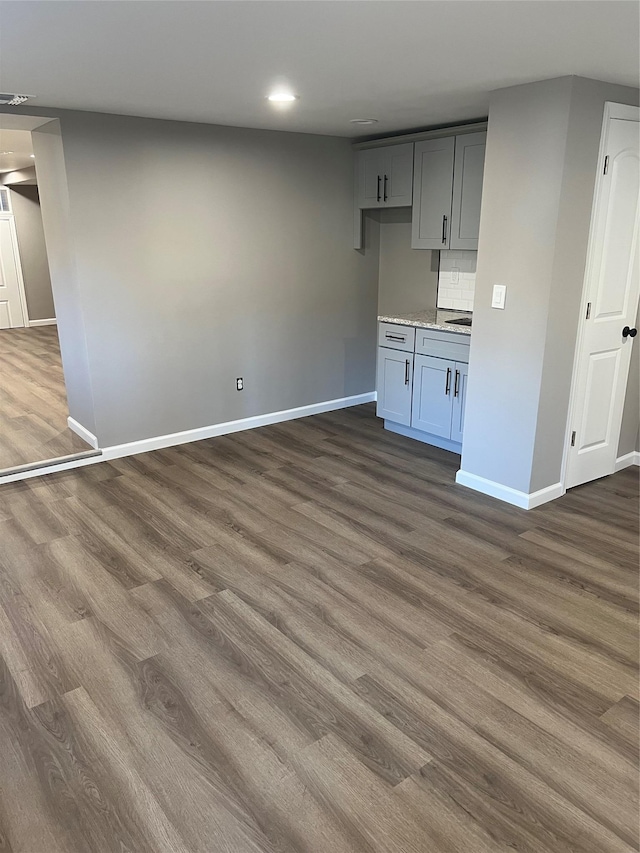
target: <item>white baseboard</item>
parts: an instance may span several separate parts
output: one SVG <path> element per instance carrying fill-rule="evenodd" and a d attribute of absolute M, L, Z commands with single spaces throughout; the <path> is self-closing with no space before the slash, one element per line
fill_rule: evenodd
<path fill-rule="evenodd" d="M 56 325 L 57 323 L 56 318 L 47 318 L 49 319 L 28 320 L 28 327 L 36 327 L 43 326 Z"/>
<path fill-rule="evenodd" d="M 630 466 L 634 465 L 639 466 L 640 464 L 640 451 L 632 451 L 620 457 L 616 460 L 615 467 L 616 472 Z"/>
<path fill-rule="evenodd" d="M 98 438 L 73 418 L 70 415 L 67 419 L 67 424 L 69 428 L 93 448 L 98 449 Z"/>
<path fill-rule="evenodd" d="M 562 496 L 565 492 L 563 485 L 558 483 L 532 493 L 526 493 L 467 472 L 459 470 L 456 475 L 456 483 L 526 510 L 531 509 Z"/>
<path fill-rule="evenodd" d="M 141 440 L 103 448 L 101 455 L 62 461 L 56 465 L 53 460 L 45 469 L 41 467 L 0 476 L 0 485 L 47 474 L 132 455 L 259 427 L 376 401 L 376 391 L 366 393 L 258 416 Z M 97 438 L 74 419 L 69 416 L 68 426 L 96 449 L 98 444 Z"/>
<path fill-rule="evenodd" d="M 376 397 L 375 391 L 295 408 L 184 431 L 102 448 L 105 460 L 147 452 L 259 427 L 278 423 L 375 401 Z"/>

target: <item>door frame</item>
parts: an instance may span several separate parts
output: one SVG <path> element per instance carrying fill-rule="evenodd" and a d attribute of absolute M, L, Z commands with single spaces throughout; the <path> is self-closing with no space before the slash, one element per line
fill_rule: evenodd
<path fill-rule="evenodd" d="M 18 289 L 23 318 L 23 327 L 11 327 L 14 328 L 30 328 L 30 321 L 27 306 L 26 294 L 23 275 L 20 252 L 15 221 L 15 215 L 11 212 L 0 212 L 0 220 L 5 220 L 9 222 L 10 231 L 18 285 Z"/>
<path fill-rule="evenodd" d="M 579 359 L 584 341 L 585 327 L 583 320 L 586 314 L 589 292 L 593 271 L 593 243 L 596 221 L 596 213 L 602 198 L 603 176 L 600 166 L 604 159 L 609 136 L 610 120 L 616 119 L 640 121 L 640 107 L 606 101 L 604 108 L 603 121 L 597 163 L 597 173 L 593 199 L 587 248 L 587 254 L 580 306 L 578 332 L 574 352 L 572 376 L 561 473 L 562 495 L 568 490 L 566 484 L 572 427 L 578 402 L 577 395 L 578 387 Z"/>

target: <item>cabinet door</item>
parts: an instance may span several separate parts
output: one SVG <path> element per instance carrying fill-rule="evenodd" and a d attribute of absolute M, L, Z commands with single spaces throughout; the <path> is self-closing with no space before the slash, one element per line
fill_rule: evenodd
<path fill-rule="evenodd" d="M 408 427 L 411 422 L 411 398 L 413 363 L 413 354 L 394 350 L 379 346 L 378 351 L 377 376 L 377 416 Z"/>
<path fill-rule="evenodd" d="M 387 162 L 387 156 L 384 148 L 375 148 L 356 152 L 358 189 L 357 196 L 357 201 L 359 209 L 374 208 L 384 206 L 383 197 L 383 179 L 385 166 Z"/>
<path fill-rule="evenodd" d="M 428 356 L 415 355 L 413 401 L 411 423 L 411 427 L 448 439 L 451 434 L 453 387 L 456 362 Z"/>
<path fill-rule="evenodd" d="M 387 156 L 383 172 L 383 200 L 386 207 L 394 207 L 411 206 L 413 191 L 413 164 L 414 148 L 413 143 L 405 143 L 383 149 Z"/>
<path fill-rule="evenodd" d="M 468 364 L 456 361 L 454 369 L 451 435 L 452 440 L 462 443 L 464 416 L 467 388 Z"/>
<path fill-rule="evenodd" d="M 458 249 L 477 250 L 479 229 L 484 164 L 486 144 L 486 131 L 457 136 L 455 142 L 454 179 L 453 190 L 452 221 L 449 248 Z"/>
<path fill-rule="evenodd" d="M 415 143 L 413 204 L 412 219 L 412 248 L 439 250 L 448 248 L 452 200 L 454 152 L 455 137 L 447 137 Z"/>

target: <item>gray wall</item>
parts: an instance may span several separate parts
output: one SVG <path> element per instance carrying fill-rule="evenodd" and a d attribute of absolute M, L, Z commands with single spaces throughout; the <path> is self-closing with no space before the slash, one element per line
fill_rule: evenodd
<path fill-rule="evenodd" d="M 343 139 L 83 113 L 59 112 L 69 196 L 69 234 L 47 234 L 47 241 L 72 248 L 72 256 L 51 268 L 57 306 L 59 292 L 71 294 L 77 281 L 81 318 L 69 338 L 84 338 L 80 326 L 86 327 L 86 360 L 95 415 L 93 430 L 85 414 L 77 418 L 106 446 L 372 391 L 374 387 L 378 260 L 375 227 L 367 234 L 370 250 L 360 254 L 352 250 L 353 158 L 350 141 Z M 47 169 L 35 149 L 44 213 L 46 192 L 39 174 Z M 237 376 L 244 376 L 245 391 L 234 390 Z M 52 220 L 45 215 L 45 231 Z"/>
<path fill-rule="evenodd" d="M 11 201 L 18 241 L 29 319 L 36 320 L 55 318 L 55 314 L 43 228 L 38 191 L 37 186 L 13 186 L 11 190 Z"/>
<path fill-rule="evenodd" d="M 560 482 L 571 379 L 604 101 L 638 103 L 638 91 L 577 78 L 564 78 L 500 90 L 491 96 L 483 194 L 462 470 L 526 493 Z M 490 309 L 493 284 L 507 284 L 506 310 Z"/>
<path fill-rule="evenodd" d="M 438 253 L 425 250 L 416 250 L 411 248 L 411 208 L 396 208 L 368 214 L 366 218 L 370 216 L 377 217 L 380 223 L 380 246 L 378 304 L 380 314 L 406 313 L 436 306 L 438 278 Z"/>
<path fill-rule="evenodd" d="M 70 415 L 92 433 L 96 435 L 96 428 L 89 356 L 87 345 L 81 290 L 76 268 L 74 243 L 70 222 L 67 180 L 59 121 L 52 120 L 31 133 L 37 164 L 37 172 L 46 245 L 56 310 L 57 323 Z"/>

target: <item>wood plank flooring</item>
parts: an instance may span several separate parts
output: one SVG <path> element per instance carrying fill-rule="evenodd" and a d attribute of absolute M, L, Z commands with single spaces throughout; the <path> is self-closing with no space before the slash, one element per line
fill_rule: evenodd
<path fill-rule="evenodd" d="M 26 853 L 281 853 L 619 853 L 638 849 L 638 474 L 635 468 L 574 490 L 563 499 L 526 513 L 452 484 L 458 457 L 382 431 L 369 405 L 0 487 L 0 850 Z"/>
<path fill-rule="evenodd" d="M 44 326 L 31 328 L 0 330 L 0 470 L 90 450 L 89 445 L 67 427 L 68 408 L 56 326 Z"/>

